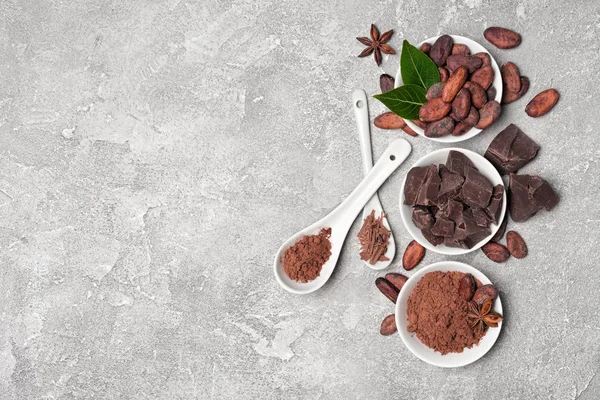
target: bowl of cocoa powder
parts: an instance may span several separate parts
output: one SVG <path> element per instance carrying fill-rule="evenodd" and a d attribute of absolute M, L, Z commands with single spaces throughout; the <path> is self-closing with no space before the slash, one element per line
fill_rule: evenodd
<path fill-rule="evenodd" d="M 459 262 L 443 261 L 422 268 L 409 278 L 400 291 L 396 305 L 395 315 L 398 331 L 406 347 L 420 359 L 430 364 L 441 367 L 458 367 L 467 365 L 479 359 L 491 349 L 499 336 L 502 324 L 501 318 L 502 306 L 497 290 L 486 276 L 474 267 Z M 487 314 L 490 319 L 496 318 L 496 323 L 473 325 L 472 314 L 480 309 L 475 304 L 487 302 L 490 309 Z M 467 278 L 474 284 L 471 300 L 466 300 L 462 283 Z"/>

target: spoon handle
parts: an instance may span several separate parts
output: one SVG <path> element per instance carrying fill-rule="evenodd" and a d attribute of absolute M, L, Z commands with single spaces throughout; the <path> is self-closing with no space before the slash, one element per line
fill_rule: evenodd
<path fill-rule="evenodd" d="M 407 158 L 411 151 L 411 146 L 409 142 L 400 138 L 391 143 L 371 170 L 353 191 L 331 214 L 341 213 L 345 216 L 350 225 L 351 225 L 355 218 L 368 201 L 376 192 L 383 183 L 402 163 Z"/>
<path fill-rule="evenodd" d="M 372 151 L 370 134 L 369 117 L 368 104 L 365 91 L 361 89 L 357 89 L 353 93 L 352 97 L 353 101 L 353 106 L 358 130 L 362 156 L 364 173 L 366 176 L 373 166 Z"/>

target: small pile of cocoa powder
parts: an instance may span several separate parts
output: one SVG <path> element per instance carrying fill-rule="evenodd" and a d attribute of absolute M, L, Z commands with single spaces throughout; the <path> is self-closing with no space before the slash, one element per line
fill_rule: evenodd
<path fill-rule="evenodd" d="M 389 258 L 385 257 L 389 243 L 389 239 L 391 234 L 389 230 L 383 225 L 383 214 L 376 218 L 375 217 L 375 210 L 372 210 L 369 216 L 364 219 L 363 224 L 357 236 L 361 246 L 361 250 L 360 254 L 361 260 L 367 261 L 372 265 L 381 261 L 389 261 Z"/>
<path fill-rule="evenodd" d="M 408 332 L 414 332 L 422 343 L 444 355 L 452 352 L 461 353 L 465 348 L 469 348 L 479 343 L 480 339 L 485 335 L 485 331 L 478 334 L 470 326 L 467 318 L 468 308 L 468 302 L 458 294 L 460 281 L 466 274 L 456 271 L 447 272 L 435 271 L 426 274 L 417 284 L 409 297 L 407 305 L 408 325 Z"/>
<path fill-rule="evenodd" d="M 323 265 L 326 263 L 331 255 L 331 243 L 329 239 L 331 235 L 331 228 L 322 228 L 318 235 L 303 236 L 292 246 L 285 251 L 283 258 L 283 265 L 285 273 L 289 278 L 299 282 L 306 283 L 315 279 L 319 276 Z"/>

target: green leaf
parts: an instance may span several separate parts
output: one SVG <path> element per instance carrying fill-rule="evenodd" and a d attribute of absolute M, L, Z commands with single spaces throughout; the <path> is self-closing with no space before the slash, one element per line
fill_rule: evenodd
<path fill-rule="evenodd" d="M 440 82 L 440 74 L 437 65 L 424 53 L 404 40 L 402 49 L 400 65 L 402 79 L 404 85 L 412 84 L 420 86 L 426 90 L 435 83 Z"/>
<path fill-rule="evenodd" d="M 419 119 L 419 109 L 426 101 L 426 90 L 420 86 L 408 84 L 379 95 L 374 95 L 374 97 L 380 101 L 393 112 L 405 119 L 412 120 Z"/>

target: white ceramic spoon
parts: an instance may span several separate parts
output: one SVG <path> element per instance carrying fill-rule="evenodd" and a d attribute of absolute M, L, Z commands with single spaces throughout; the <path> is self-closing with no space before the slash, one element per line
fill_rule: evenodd
<path fill-rule="evenodd" d="M 361 89 L 354 90 L 352 98 L 361 147 L 364 175 L 368 174 L 371 169 L 373 164 L 371 143 L 368 104 L 365 91 Z M 381 270 L 387 268 L 393 260 L 395 253 L 395 242 L 387 217 L 384 216 L 382 223 L 390 232 L 389 244 L 385 255 L 389 260 L 372 264 L 368 261 L 364 261 L 365 265 L 376 270 Z M 383 209 L 378 196 L 377 191 L 367 203 L 364 208 L 362 218 L 363 220 L 370 215 L 372 210 L 375 210 L 375 218 L 383 214 Z"/>
<path fill-rule="evenodd" d="M 277 252 L 274 262 L 274 274 L 279 284 L 287 291 L 298 294 L 307 294 L 315 291 L 322 287 L 329 279 L 336 265 L 346 236 L 353 222 L 363 207 L 389 176 L 398 168 L 411 152 L 411 145 L 404 139 L 396 139 L 388 147 L 369 173 L 341 204 L 324 218 L 295 234 L 284 242 Z M 282 258 L 284 251 L 295 243 L 301 236 L 318 234 L 319 230 L 328 227 L 332 229 L 330 240 L 331 244 L 331 256 L 323 266 L 319 276 L 314 280 L 307 283 L 296 282 L 288 277 L 283 269 Z"/>

